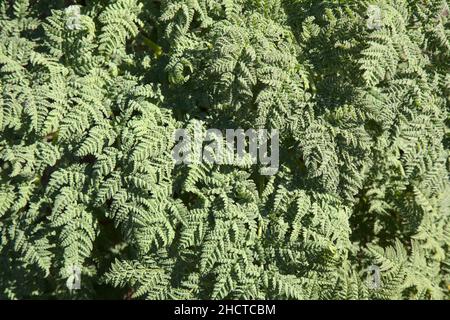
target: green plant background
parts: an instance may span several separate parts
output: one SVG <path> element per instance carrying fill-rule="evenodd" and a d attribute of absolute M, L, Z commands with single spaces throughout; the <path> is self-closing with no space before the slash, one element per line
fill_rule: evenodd
<path fill-rule="evenodd" d="M 129 0 L 64 1 L 0 0 L 0 299 L 44 298 L 99 299 L 448 299 L 450 295 L 450 191 L 449 178 L 450 21 L 447 1 L 437 0 L 324 1 L 304 0 Z M 263 128 L 280 130 L 280 171 L 274 176 L 260 176 L 258 166 L 207 165 L 174 166 L 171 155 L 175 128 Z M 81 289 L 71 291 L 65 286 L 72 266 L 81 266 Z M 379 266 L 382 284 L 373 289 L 367 281 L 370 266 Z M 371 5 L 380 9 L 381 17 L 367 16 Z M 75 18 L 67 7 L 78 4 L 81 15 Z M 378 19 L 379 27 L 368 24 L 369 19 Z"/>

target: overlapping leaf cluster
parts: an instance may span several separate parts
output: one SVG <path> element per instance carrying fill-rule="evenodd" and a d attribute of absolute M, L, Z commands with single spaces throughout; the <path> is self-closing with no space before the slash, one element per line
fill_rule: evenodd
<path fill-rule="evenodd" d="M 450 92 L 450 10 L 446 0 L 342 1 L 284 0 L 130 0 L 62 1 L 0 0 L 0 283 L 0 298 L 69 298 L 232 299 L 442 299 L 449 298 L 450 246 L 449 122 Z M 263 128 L 280 130 L 280 169 L 275 176 L 261 176 L 259 165 L 239 166 L 211 164 L 175 165 L 171 155 L 174 129 L 181 128 Z M 65 284 L 74 267 L 81 267 L 81 290 L 70 291 Z M 380 267 L 381 282 L 377 287 L 366 281 L 371 266 Z"/>

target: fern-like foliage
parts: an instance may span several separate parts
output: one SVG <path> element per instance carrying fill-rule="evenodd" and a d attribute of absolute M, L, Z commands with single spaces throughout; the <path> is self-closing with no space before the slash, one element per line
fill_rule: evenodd
<path fill-rule="evenodd" d="M 449 174 L 450 120 L 450 10 L 447 1 L 382 0 L 353 2 L 300 0 L 147 0 L 41 1 L 0 1 L 0 256 L 0 299 L 43 298 L 252 299 L 449 299 L 450 276 L 450 193 Z M 172 158 L 174 130 L 183 127 L 193 134 L 196 130 L 237 128 L 276 129 L 280 132 L 280 169 L 274 176 L 262 176 L 259 165 L 244 162 L 239 167 L 228 162 L 176 165 Z M 81 290 L 69 290 L 66 284 L 74 267 L 81 269 Z M 378 287 L 370 282 L 374 266 L 380 271 Z"/>

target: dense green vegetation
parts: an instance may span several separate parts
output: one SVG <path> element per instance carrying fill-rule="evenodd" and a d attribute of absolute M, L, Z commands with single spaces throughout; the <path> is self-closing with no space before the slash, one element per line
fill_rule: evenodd
<path fill-rule="evenodd" d="M 0 299 L 42 298 L 261 299 L 449 299 L 450 293 L 450 186 L 449 182 L 450 110 L 450 11 L 446 0 L 317 1 L 313 0 L 103 0 L 72 1 L 0 0 Z M 280 168 L 275 176 L 260 175 L 260 165 L 242 166 L 209 164 L 175 165 L 171 156 L 175 128 L 257 128 L 280 130 Z M 74 266 L 81 268 L 81 289 L 70 291 L 66 285 Z M 381 283 L 374 287 L 367 281 L 369 269 L 375 266 L 380 269 Z"/>

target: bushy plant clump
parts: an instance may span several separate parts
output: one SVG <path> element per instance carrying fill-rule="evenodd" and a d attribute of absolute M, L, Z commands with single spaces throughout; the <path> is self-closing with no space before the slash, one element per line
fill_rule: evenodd
<path fill-rule="evenodd" d="M 450 10 L 446 0 L 317 1 L 313 0 L 103 0 L 72 1 L 0 0 L 0 299 L 43 298 L 256 299 L 450 299 L 450 210 L 449 157 L 450 135 Z M 176 128 L 277 129 L 280 134 L 280 168 L 275 175 L 261 175 L 259 164 L 244 166 L 203 163 L 176 165 L 172 159 L 173 133 Z M 79 290 L 67 289 L 75 266 L 80 270 L 81 282 Z M 378 268 L 380 277 L 376 287 L 369 281 L 372 268 Z"/>

